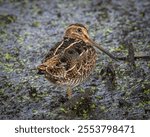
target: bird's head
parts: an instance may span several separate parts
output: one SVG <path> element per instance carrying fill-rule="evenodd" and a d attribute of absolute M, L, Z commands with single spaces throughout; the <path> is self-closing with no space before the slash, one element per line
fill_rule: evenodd
<path fill-rule="evenodd" d="M 89 45 L 93 46 L 97 48 L 106 54 L 110 57 L 116 60 L 116 57 L 115 57 L 110 53 L 102 47 L 96 43 L 91 39 L 90 38 L 89 36 L 87 27 L 84 26 L 84 25 L 76 23 L 77 24 L 72 24 L 68 26 L 65 32 L 64 38 L 65 37 L 76 39 L 82 40 Z"/>
<path fill-rule="evenodd" d="M 65 32 L 65 36 L 63 37 L 69 37 L 70 38 L 83 40 L 85 43 L 88 43 L 90 38 L 89 37 L 87 26 L 86 28 L 84 25 L 80 24 L 72 24 L 70 25 L 69 25 Z"/>

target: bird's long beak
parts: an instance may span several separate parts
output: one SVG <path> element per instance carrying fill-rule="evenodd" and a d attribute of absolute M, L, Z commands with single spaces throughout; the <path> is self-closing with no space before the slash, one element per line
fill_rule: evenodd
<path fill-rule="evenodd" d="M 89 40 L 89 41 L 92 45 L 100 50 L 106 54 L 113 59 L 117 61 L 116 57 L 114 56 L 109 52 L 99 45 L 90 39 Z"/>

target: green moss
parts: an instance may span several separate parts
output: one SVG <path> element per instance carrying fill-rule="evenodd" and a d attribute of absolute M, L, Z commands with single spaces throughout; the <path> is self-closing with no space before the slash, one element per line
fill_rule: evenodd
<path fill-rule="evenodd" d="M 6 42 L 8 39 L 8 35 L 6 31 L 4 30 L 0 30 L 0 39 L 4 42 Z"/>
<path fill-rule="evenodd" d="M 3 4 L 4 0 L 0 0 L 0 5 Z"/>
<path fill-rule="evenodd" d="M 103 97 L 101 96 L 96 96 L 95 98 L 99 100 L 103 99 Z"/>
<path fill-rule="evenodd" d="M 4 89 L 0 89 L 0 95 L 4 95 Z"/>
<path fill-rule="evenodd" d="M 15 15 L 3 14 L 1 15 L 0 16 L 0 26 L 5 26 L 12 23 L 16 22 L 17 18 Z"/>
<path fill-rule="evenodd" d="M 83 88 L 79 88 L 79 92 L 82 93 L 86 92 L 85 91 Z"/>
<path fill-rule="evenodd" d="M 150 105 L 150 101 L 147 101 L 146 104 Z"/>
<path fill-rule="evenodd" d="M 4 53 L 4 58 L 7 60 L 9 60 L 13 58 L 13 56 L 11 54 L 7 53 L 5 55 Z"/>
<path fill-rule="evenodd" d="M 150 69 L 150 62 L 148 62 L 148 66 Z"/>
<path fill-rule="evenodd" d="M 37 94 L 36 93 L 32 93 L 32 95 L 34 98 Z"/>
<path fill-rule="evenodd" d="M 90 109 L 95 109 L 96 108 L 96 104 L 92 104 L 90 107 L 92 108 Z"/>
<path fill-rule="evenodd" d="M 146 105 L 150 105 L 150 101 L 144 101 L 140 102 L 137 106 L 137 107 L 142 108 Z"/>
<path fill-rule="evenodd" d="M 107 36 L 114 31 L 111 30 L 113 29 L 111 28 L 106 28 L 104 31 L 104 35 Z"/>
<path fill-rule="evenodd" d="M 41 23 L 37 21 L 36 21 L 32 23 L 32 26 L 35 27 L 40 27 Z"/>
<path fill-rule="evenodd" d="M 122 52 L 127 53 L 128 52 L 126 48 L 125 49 L 125 45 L 120 45 L 120 46 L 111 50 L 111 53 L 113 51 L 117 52 L 121 52 L 124 51 Z"/>
<path fill-rule="evenodd" d="M 67 113 L 67 110 L 65 108 L 61 107 L 60 110 L 61 111 L 64 113 Z"/>
<path fill-rule="evenodd" d="M 34 113 L 37 113 L 37 110 L 33 109 L 32 112 L 32 113 L 36 114 Z"/>
<path fill-rule="evenodd" d="M 8 72 L 9 73 L 14 71 L 13 68 L 7 67 L 5 67 L 5 72 Z"/>
<path fill-rule="evenodd" d="M 25 102 L 30 100 L 30 97 L 28 95 L 24 95 L 23 97 L 22 95 L 22 102 Z"/>
<path fill-rule="evenodd" d="M 5 72 L 10 72 L 14 71 L 13 66 L 13 64 L 5 63 L 0 62 L 0 67 L 1 65 L 3 69 L 1 70 Z"/>
<path fill-rule="evenodd" d="M 144 90 L 144 94 L 145 94 L 149 95 L 150 93 L 150 89 L 146 89 L 148 90 Z"/>
<path fill-rule="evenodd" d="M 5 72 L 10 72 L 14 71 L 14 64 L 10 62 L 11 61 L 9 60 L 14 61 L 17 59 L 9 53 L 5 53 L 4 55 L 3 53 L 3 62 L 0 62 L 0 64 L 2 67 L 2 71 Z"/>
<path fill-rule="evenodd" d="M 39 93 L 35 92 L 31 94 L 32 99 L 33 99 L 37 102 L 44 98 L 44 97 L 48 96 L 48 93 L 44 92 L 46 93 Z"/>
<path fill-rule="evenodd" d="M 24 39 L 23 36 L 18 36 L 17 40 L 18 44 L 22 45 L 24 43 Z"/>
<path fill-rule="evenodd" d="M 89 118 L 88 111 L 84 110 L 83 111 L 83 115 L 82 113 L 83 119 L 88 119 Z"/>
<path fill-rule="evenodd" d="M 5 35 L 6 33 L 6 31 L 4 30 L 0 30 L 0 35 Z"/>
<path fill-rule="evenodd" d="M 102 105 L 103 106 L 99 106 L 99 108 L 101 111 L 105 111 L 106 109 L 106 107 Z"/>
<path fill-rule="evenodd" d="M 36 14 L 41 15 L 43 13 L 42 9 L 38 6 L 33 4 L 32 7 L 32 12 Z"/>
<path fill-rule="evenodd" d="M 92 86 L 91 89 L 92 92 L 94 93 L 97 89 L 97 87 L 96 86 Z"/>

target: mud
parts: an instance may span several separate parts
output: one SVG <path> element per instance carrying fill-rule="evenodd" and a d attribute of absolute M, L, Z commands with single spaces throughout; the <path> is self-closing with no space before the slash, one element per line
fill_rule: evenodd
<path fill-rule="evenodd" d="M 33 0 L 0 0 L 0 119 L 103 119 L 150 119 L 150 61 L 146 61 L 141 59 L 134 62 L 134 67 L 130 63 L 123 61 L 115 61 L 103 54 L 99 54 L 98 57 L 96 69 L 87 81 L 77 87 L 73 91 L 73 96 L 71 100 L 66 100 L 66 93 L 65 89 L 53 85 L 47 81 L 41 76 L 37 74 L 36 66 L 39 64 L 49 48 L 62 39 L 65 28 L 72 23 L 80 23 L 88 25 L 90 36 L 94 40 L 112 53 L 117 56 L 126 56 L 128 53 L 128 47 L 133 46 L 135 54 L 150 54 L 150 0 L 119 0 L 81 0 L 74 1 L 60 0 L 45 0 L 41 1 Z"/>

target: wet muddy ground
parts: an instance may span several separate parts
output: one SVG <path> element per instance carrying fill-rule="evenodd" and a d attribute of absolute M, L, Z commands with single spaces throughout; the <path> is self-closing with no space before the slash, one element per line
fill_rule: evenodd
<path fill-rule="evenodd" d="M 87 24 L 91 38 L 108 50 L 116 56 L 127 56 L 129 47 L 133 46 L 136 55 L 150 55 L 150 0 L 144 0 L 81 0 L 74 1 L 62 0 L 43 0 L 39 1 L 35 0 L 0 0 L 0 119 L 150 119 L 150 61 L 143 59 L 136 60 L 135 62 L 121 61 L 115 61 L 103 54 L 98 54 L 98 57 L 96 69 L 87 81 L 73 89 L 73 96 L 71 100 L 67 100 L 65 89 L 51 84 L 45 80 L 43 76 L 37 74 L 36 66 L 39 64 L 49 48 L 62 39 L 65 28 L 72 23 L 78 23 Z"/>

